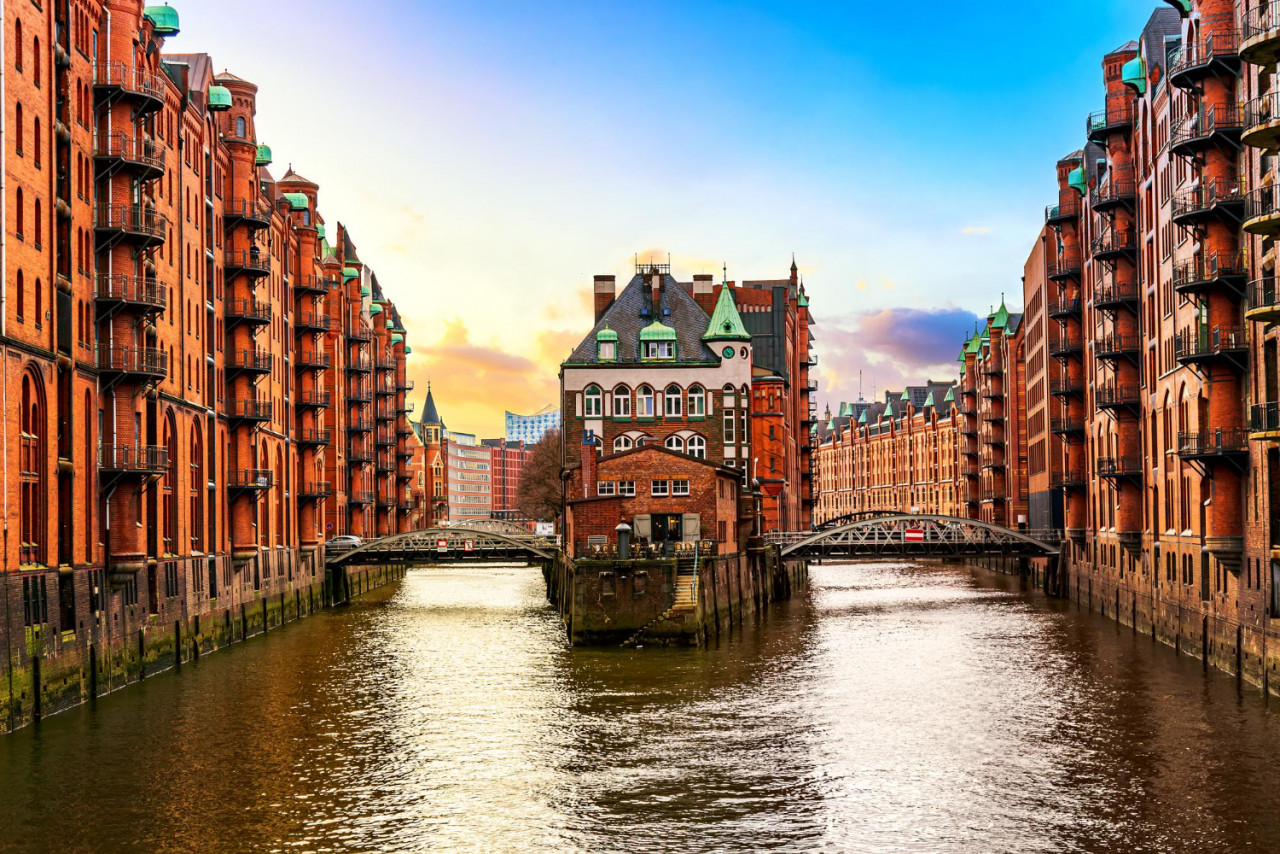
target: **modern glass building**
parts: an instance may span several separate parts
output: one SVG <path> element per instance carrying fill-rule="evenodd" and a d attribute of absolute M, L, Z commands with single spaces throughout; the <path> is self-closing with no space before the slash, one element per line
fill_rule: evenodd
<path fill-rule="evenodd" d="M 520 415 L 508 411 L 505 415 L 505 437 L 508 442 L 522 441 L 530 445 L 538 443 L 547 431 L 561 428 L 561 412 L 553 403 L 531 415 Z"/>

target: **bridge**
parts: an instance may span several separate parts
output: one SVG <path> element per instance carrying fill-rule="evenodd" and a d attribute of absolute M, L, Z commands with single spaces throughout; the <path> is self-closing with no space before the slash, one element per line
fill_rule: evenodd
<path fill-rule="evenodd" d="M 766 535 L 767 541 L 781 547 L 783 558 L 885 558 L 990 556 L 997 557 L 1056 557 L 1059 553 L 1057 546 L 1025 533 L 973 519 L 936 515 L 908 514 L 888 514 L 870 516 L 837 526 L 808 532 L 782 533 Z"/>
<path fill-rule="evenodd" d="M 513 562 L 542 563 L 554 560 L 556 549 L 555 545 L 512 523 L 483 520 L 486 524 L 464 524 L 426 529 L 371 540 L 356 548 L 327 552 L 326 563 L 330 567 L 390 564 Z"/>

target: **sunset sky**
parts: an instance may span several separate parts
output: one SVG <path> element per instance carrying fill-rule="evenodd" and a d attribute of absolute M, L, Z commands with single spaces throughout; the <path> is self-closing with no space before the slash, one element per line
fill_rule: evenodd
<path fill-rule="evenodd" d="M 1101 56 L 1136 35 L 1158 3 L 1083 0 L 1071 7 L 1072 26 L 1060 4 L 914 2 L 910 4 L 661 2 L 655 3 L 376 2 L 178 2 L 183 28 L 170 50 L 211 53 L 216 64 L 260 85 L 258 135 L 274 149 L 277 175 L 290 165 L 320 185 L 325 218 L 342 220 L 405 319 L 413 349 L 409 371 L 423 395 L 429 378 L 450 428 L 500 436 L 504 409 L 531 413 L 556 399 L 556 366 L 591 326 L 590 277 L 607 272 L 629 277 L 634 254 L 671 255 L 678 278 L 728 267 L 730 279 L 783 277 L 795 251 L 816 315 L 822 398 L 855 399 L 861 369 L 866 391 L 950 376 L 960 339 L 1005 291 L 1013 308 L 1021 303 L 1020 276 L 1027 251 L 1055 194 L 1054 161 L 1082 144 L 1085 115 L 1101 103 Z"/>

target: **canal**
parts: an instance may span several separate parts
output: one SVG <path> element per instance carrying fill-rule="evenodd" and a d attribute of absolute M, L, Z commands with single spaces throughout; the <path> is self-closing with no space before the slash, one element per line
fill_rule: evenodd
<path fill-rule="evenodd" d="M 321 614 L 65 714 L 0 739 L 0 851 L 294 851 L 852 851 L 857 852 L 1266 851 L 1280 848 L 1280 726 L 1258 693 L 1098 616 L 1021 591 L 1018 580 L 953 565 L 863 564 L 813 567 L 809 592 L 707 650 L 567 650 L 536 569 L 414 570 L 402 583 L 349 608 Z"/>

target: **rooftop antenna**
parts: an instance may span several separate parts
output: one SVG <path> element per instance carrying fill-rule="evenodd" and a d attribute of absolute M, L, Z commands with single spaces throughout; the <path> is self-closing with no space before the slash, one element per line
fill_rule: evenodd
<path fill-rule="evenodd" d="M 858 373 L 859 375 L 859 402 L 863 402 L 863 371 L 860 369 Z"/>
<path fill-rule="evenodd" d="M 727 286 L 727 262 L 724 262 L 722 269 L 722 284 Z"/>

